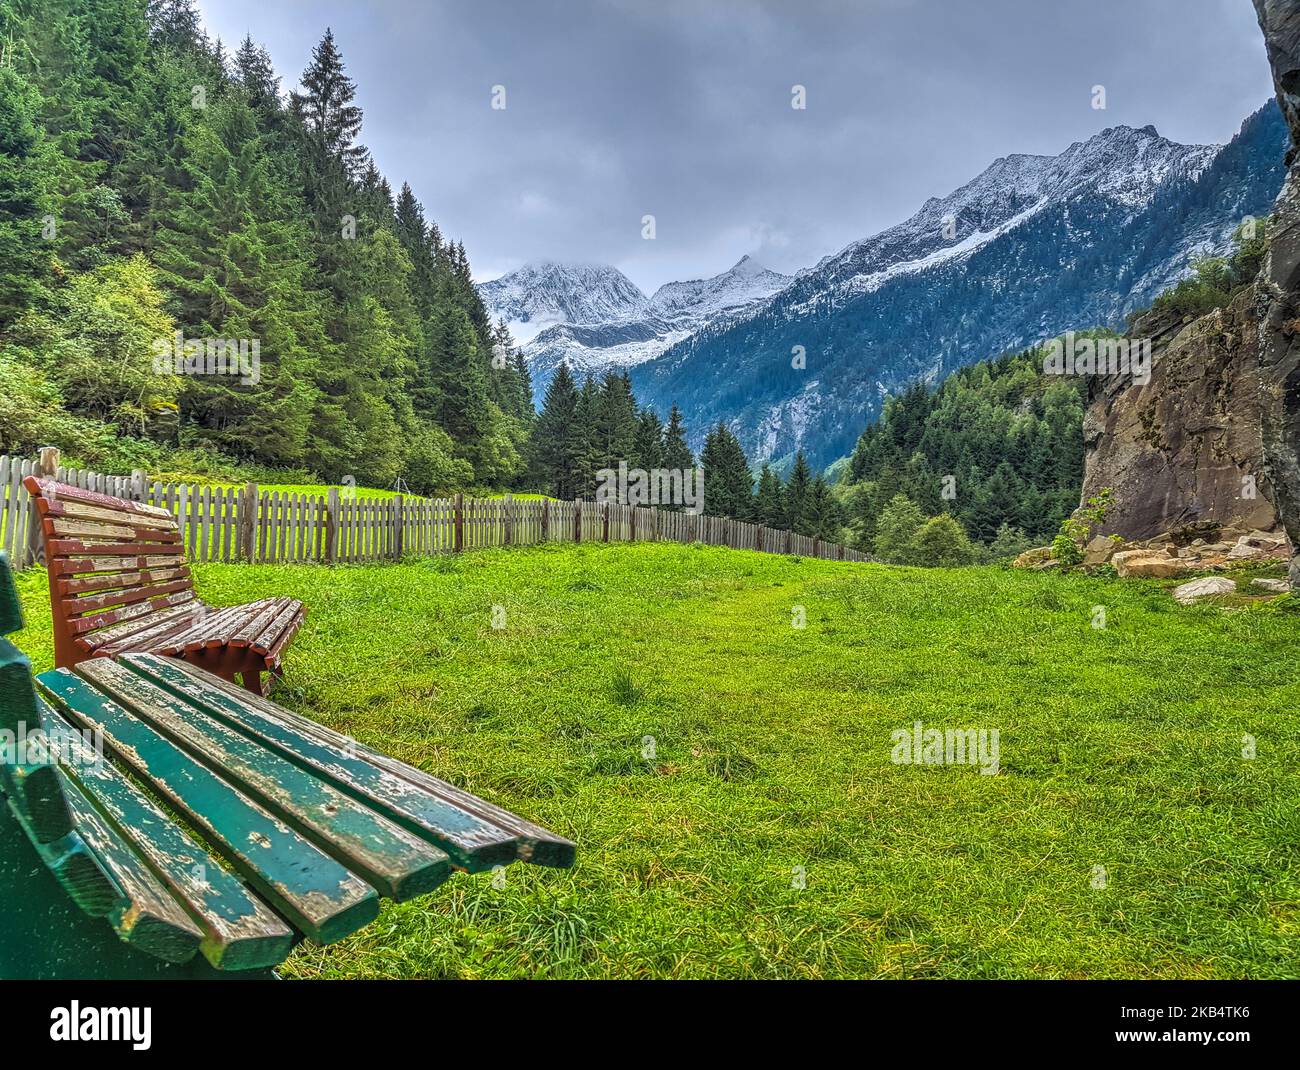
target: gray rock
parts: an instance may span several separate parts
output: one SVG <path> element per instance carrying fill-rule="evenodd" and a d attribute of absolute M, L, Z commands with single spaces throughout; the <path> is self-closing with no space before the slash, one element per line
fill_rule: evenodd
<path fill-rule="evenodd" d="M 1173 590 L 1173 597 L 1181 604 L 1187 605 L 1201 598 L 1223 595 L 1235 592 L 1238 587 L 1233 580 L 1222 577 L 1203 577 L 1181 585 Z"/>
<path fill-rule="evenodd" d="M 1116 552 L 1121 548 L 1123 544 L 1105 536 L 1098 535 L 1092 538 L 1085 547 L 1083 563 L 1086 566 L 1097 566 L 1109 562 Z"/>
<path fill-rule="evenodd" d="M 1246 560 L 1264 556 L 1266 551 L 1261 547 L 1252 545 L 1247 536 L 1242 536 L 1227 555 L 1229 560 Z"/>
<path fill-rule="evenodd" d="M 1251 580 L 1251 586 L 1265 590 L 1274 593 L 1288 593 L 1290 590 L 1290 584 L 1285 580 L 1274 579 L 1257 577 Z"/>

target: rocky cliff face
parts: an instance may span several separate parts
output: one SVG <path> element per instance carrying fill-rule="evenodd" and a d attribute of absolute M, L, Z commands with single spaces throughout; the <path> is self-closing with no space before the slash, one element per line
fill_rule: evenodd
<path fill-rule="evenodd" d="M 1300 549 L 1300 174 L 1297 169 L 1296 148 L 1300 143 L 1300 4 L 1294 0 L 1254 0 L 1273 74 L 1277 97 L 1291 134 L 1290 171 L 1275 207 L 1275 226 L 1270 251 L 1258 281 L 1255 311 L 1259 318 L 1258 353 L 1264 463 L 1274 486 L 1274 498 L 1293 547 Z M 1300 589 L 1300 553 L 1291 560 L 1290 577 L 1293 589 Z"/>
<path fill-rule="evenodd" d="M 1136 321 L 1129 337 L 1151 339 L 1153 357 L 1149 383 L 1137 384 L 1128 375 L 1094 379 L 1084 426 L 1086 457 L 1084 499 L 1110 486 L 1115 501 L 1103 532 L 1144 540 L 1166 532 L 1220 526 L 1225 534 L 1274 529 L 1278 520 L 1263 462 L 1261 385 L 1258 362 L 1258 335 L 1253 290 L 1246 290 L 1227 308 L 1196 318 L 1151 311 Z"/>
<path fill-rule="evenodd" d="M 1238 530 L 1284 528 L 1292 546 L 1300 550 L 1300 165 L 1300 3 L 1295 0 L 1254 0 L 1281 109 L 1291 136 L 1286 182 L 1274 206 L 1270 250 L 1258 280 L 1227 307 L 1189 322 L 1152 312 L 1135 322 L 1130 336 L 1152 338 L 1154 359 L 1150 382 L 1143 385 L 1118 377 L 1096 381 L 1085 418 L 1086 464 L 1084 497 L 1110 485 L 1116 496 L 1107 530 L 1136 540 L 1199 525 Z M 1300 589 L 1300 556 L 1291 560 L 1290 577 L 1293 588 Z"/>

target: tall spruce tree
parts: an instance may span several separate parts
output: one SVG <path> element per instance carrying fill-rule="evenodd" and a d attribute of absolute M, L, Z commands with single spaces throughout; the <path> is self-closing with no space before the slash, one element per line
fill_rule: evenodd
<path fill-rule="evenodd" d="M 582 496 L 590 475 L 586 469 L 587 443 L 579 421 L 580 395 L 567 364 L 561 364 L 548 386 L 542 408 L 535 425 L 532 444 L 532 474 L 538 485 L 557 498 L 570 500 Z"/>
<path fill-rule="evenodd" d="M 766 462 L 761 469 L 756 493 L 753 518 L 757 523 L 776 528 L 783 528 L 787 522 L 787 511 L 783 486 L 779 477 Z"/>
<path fill-rule="evenodd" d="M 664 425 L 654 410 L 647 407 L 641 410 L 637 418 L 633 452 L 634 466 L 648 471 L 663 467 L 664 457 Z"/>
<path fill-rule="evenodd" d="M 813 479 L 810 467 L 802 451 L 798 451 L 784 493 L 786 511 L 784 527 L 800 535 L 811 535 L 811 527 L 808 514 L 808 501 Z"/>
<path fill-rule="evenodd" d="M 748 519 L 753 509 L 753 486 L 747 459 L 737 438 L 721 421 L 708 435 L 700 458 L 704 473 L 704 489 L 705 511 L 710 515 L 734 517 L 740 519 Z"/>

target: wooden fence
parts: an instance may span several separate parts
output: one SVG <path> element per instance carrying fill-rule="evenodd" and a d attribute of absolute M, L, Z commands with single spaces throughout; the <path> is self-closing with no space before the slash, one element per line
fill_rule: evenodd
<path fill-rule="evenodd" d="M 454 498 L 430 499 L 398 496 L 388 499 L 359 497 L 333 488 L 319 495 L 261 490 L 255 483 L 239 488 L 149 482 L 141 471 L 129 476 L 112 476 L 58 466 L 58 450 L 48 449 L 36 460 L 0 455 L 0 546 L 21 569 L 42 560 L 38 522 L 22 479 L 35 473 L 86 489 L 165 507 L 176 516 L 188 558 L 194 562 L 259 563 L 325 563 L 381 562 L 475 549 L 556 542 L 696 542 L 733 548 L 851 561 L 870 560 L 866 555 L 842 545 L 742 521 L 654 508 L 580 501 Z"/>

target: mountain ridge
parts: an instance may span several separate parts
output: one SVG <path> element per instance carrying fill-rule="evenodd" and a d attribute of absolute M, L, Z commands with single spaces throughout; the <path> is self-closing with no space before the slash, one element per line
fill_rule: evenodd
<path fill-rule="evenodd" d="M 742 318 L 704 329 L 631 371 L 638 396 L 658 408 L 677 402 L 694 428 L 726 422 L 756 459 L 783 462 L 800 447 L 819 465 L 845 455 L 864 426 L 875 419 L 883 396 L 918 380 L 932 382 L 958 367 L 1043 340 L 1070 328 L 1122 325 L 1125 316 L 1186 273 L 1196 252 L 1221 252 L 1246 214 L 1266 215 L 1283 179 L 1278 148 L 1285 138 L 1279 110 L 1270 102 L 1250 117 L 1226 146 L 1182 146 L 1161 137 L 1154 127 L 1110 127 L 1052 157 L 1015 154 L 1001 158 L 945 198 L 931 198 L 908 220 L 850 244 L 796 275 L 791 284 Z M 791 368 L 791 352 L 802 345 L 807 367 Z"/>

